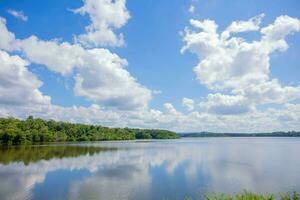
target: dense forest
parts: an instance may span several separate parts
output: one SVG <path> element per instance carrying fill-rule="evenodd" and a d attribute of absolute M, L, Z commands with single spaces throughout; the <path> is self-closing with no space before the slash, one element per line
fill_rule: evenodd
<path fill-rule="evenodd" d="M 183 133 L 177 134 L 181 137 L 300 137 L 300 132 L 292 131 L 288 131 L 290 132 L 279 132 L 261 133 L 222 133 L 204 132 L 187 133 Z"/>
<path fill-rule="evenodd" d="M 115 140 L 122 140 L 145 139 L 174 139 L 178 137 L 176 133 L 169 131 L 165 130 L 153 129 L 143 129 L 121 128 L 110 128 L 97 125 L 93 125 L 79 124 L 64 122 L 59 122 L 52 120 L 35 119 L 31 116 L 25 120 L 21 120 L 13 118 L 0 118 L 0 144 L 28 144 L 48 142 L 80 141 L 92 141 Z"/>

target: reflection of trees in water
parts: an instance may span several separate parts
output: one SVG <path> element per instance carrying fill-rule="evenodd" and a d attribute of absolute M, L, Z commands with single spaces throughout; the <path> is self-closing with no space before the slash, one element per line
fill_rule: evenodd
<path fill-rule="evenodd" d="M 257 192 L 283 192 L 297 190 L 300 178 L 299 169 L 300 164 L 299 155 L 299 140 L 288 138 L 203 138 L 198 140 L 190 139 L 168 141 L 136 142 L 117 142 L 101 143 L 101 147 L 116 147 L 117 151 L 112 151 L 102 148 L 104 152 L 99 147 L 99 143 L 89 144 L 72 144 L 57 146 L 45 146 L 54 150 L 50 153 L 55 154 L 55 148 L 61 148 L 57 154 L 66 154 L 59 159 L 53 159 L 37 161 L 30 160 L 26 167 L 23 162 L 16 162 L 0 166 L 0 200 L 23 199 L 27 196 L 38 199 L 60 199 L 61 189 L 67 197 L 65 199 L 77 200 L 82 199 L 132 199 L 142 199 L 146 200 L 159 199 L 183 199 L 187 194 L 194 199 L 202 199 L 203 193 L 218 191 L 228 193 L 238 192 L 245 188 Z M 35 155 L 44 148 L 40 146 L 36 149 L 32 150 Z M 18 156 L 19 160 L 31 151 L 28 147 L 27 152 Z M 4 153 L 0 150 L 0 160 L 3 160 Z M 92 150 L 99 148 L 99 154 Z M 83 154 L 77 154 L 76 149 Z M 73 155 L 78 155 L 77 157 L 67 157 Z M 288 163 L 283 168 L 282 163 Z M 71 153 L 73 148 L 76 153 Z M 89 148 L 86 152 L 83 148 Z M 37 190 L 41 196 L 37 196 Z M 48 193 L 54 194 L 48 197 Z"/>
<path fill-rule="evenodd" d="M 40 160 L 49 160 L 54 158 L 77 157 L 83 155 L 93 155 L 102 152 L 111 151 L 116 150 L 116 148 L 102 147 L 88 146 L 58 145 L 44 145 L 40 146 L 22 146 L 0 147 L 0 164 L 8 164 L 12 162 L 22 162 L 26 165 L 33 162 L 36 162 Z"/>

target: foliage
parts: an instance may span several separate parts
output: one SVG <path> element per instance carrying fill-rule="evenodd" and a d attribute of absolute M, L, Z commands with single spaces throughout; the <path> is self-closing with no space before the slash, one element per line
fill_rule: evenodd
<path fill-rule="evenodd" d="M 205 198 L 207 200 L 275 200 L 275 196 L 272 194 L 258 194 L 246 191 L 242 192 L 244 193 L 237 194 L 230 196 L 232 195 L 222 193 L 220 194 L 207 195 Z"/>
<path fill-rule="evenodd" d="M 176 133 L 169 131 L 165 130 L 151 129 L 141 129 L 119 128 L 110 128 L 97 125 L 76 124 L 72 123 L 64 122 L 58 122 L 53 120 L 49 120 L 35 119 L 31 116 L 25 120 L 21 120 L 13 118 L 0 118 L 0 143 L 9 145 L 14 144 L 28 144 L 48 142 L 80 141 L 92 141 L 115 140 L 122 140 L 145 139 L 172 139 L 177 138 Z"/>
<path fill-rule="evenodd" d="M 276 195 L 272 194 L 261 194 L 250 192 L 245 190 L 245 191 L 241 193 L 237 193 L 233 195 L 221 193 L 215 193 L 207 195 L 206 194 L 204 200 L 274 200 L 278 199 L 283 200 L 300 200 L 299 195 L 299 193 L 295 192 L 291 193 L 287 193 L 281 194 L 276 197 Z M 192 200 L 192 198 L 188 197 L 186 197 L 185 200 Z"/>

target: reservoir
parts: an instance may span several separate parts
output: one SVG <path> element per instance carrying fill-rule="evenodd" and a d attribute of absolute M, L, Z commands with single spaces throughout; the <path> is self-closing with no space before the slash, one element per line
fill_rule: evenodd
<path fill-rule="evenodd" d="M 170 140 L 145 140 L 102 142 L 70 143 L 11 147 L 1 147 L 0 152 L 0 194 L 1 200 L 17 200 L 21 199 L 44 200 L 57 200 L 64 199 L 77 200 L 81 199 L 94 200 L 183 200 L 186 196 L 195 199 L 203 199 L 204 195 L 215 192 L 233 193 L 245 190 L 263 193 L 271 192 L 277 194 L 283 192 L 300 191 L 300 138 L 274 137 L 248 137 L 236 138 L 225 137 L 223 138 L 189 138 Z"/>

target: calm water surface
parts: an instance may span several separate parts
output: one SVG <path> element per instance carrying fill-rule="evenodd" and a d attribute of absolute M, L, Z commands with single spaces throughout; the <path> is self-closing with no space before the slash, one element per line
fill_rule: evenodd
<path fill-rule="evenodd" d="M 178 200 L 188 196 L 198 199 L 202 199 L 205 193 L 214 192 L 225 192 L 234 193 L 245 189 L 258 192 L 275 192 L 300 191 L 300 138 L 201 138 L 197 139 L 187 139 L 156 141 L 103 142 L 57 145 L 32 146 L 4 149 L 0 149 L 0 200 L 30 199 L 43 200 L 51 199 L 56 200 L 63 199 L 78 200 L 76 199 L 99 200 L 160 200 L 167 199 Z"/>

